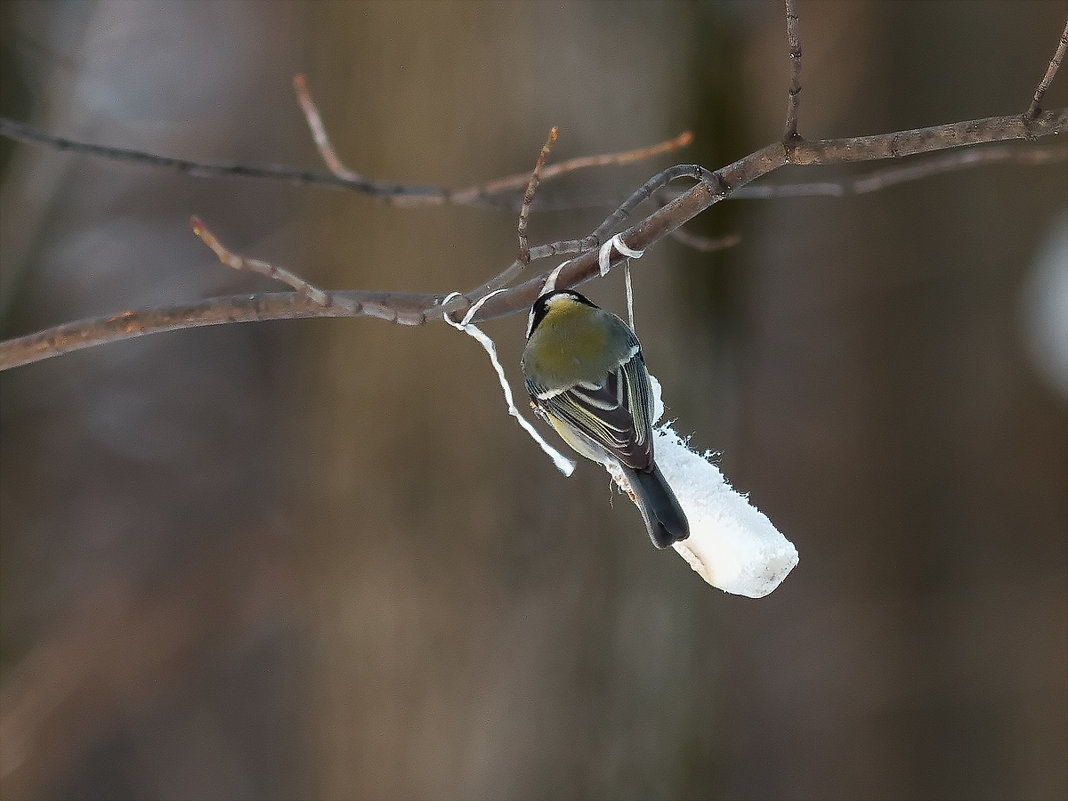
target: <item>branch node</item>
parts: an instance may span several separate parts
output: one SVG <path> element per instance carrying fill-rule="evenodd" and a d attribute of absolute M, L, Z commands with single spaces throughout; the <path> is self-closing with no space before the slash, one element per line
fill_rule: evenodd
<path fill-rule="evenodd" d="M 725 198 L 731 194 L 733 188 L 722 174 L 721 170 L 710 173 L 715 194 L 721 198 Z"/>

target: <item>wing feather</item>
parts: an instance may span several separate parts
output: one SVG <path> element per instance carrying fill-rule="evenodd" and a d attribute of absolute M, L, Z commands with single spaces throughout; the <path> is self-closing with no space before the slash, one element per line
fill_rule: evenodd
<path fill-rule="evenodd" d="M 599 384 L 584 382 L 563 390 L 548 390 L 527 379 L 527 389 L 537 405 L 546 413 L 565 422 L 602 447 L 627 467 L 639 470 L 648 468 L 652 460 L 651 415 L 651 393 L 648 376 L 640 350 L 636 345 L 629 359 L 607 375 Z"/>

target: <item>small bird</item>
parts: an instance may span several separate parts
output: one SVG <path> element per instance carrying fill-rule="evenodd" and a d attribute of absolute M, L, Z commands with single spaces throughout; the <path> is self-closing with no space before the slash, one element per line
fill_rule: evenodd
<path fill-rule="evenodd" d="M 627 324 L 617 316 L 596 306 L 584 296 L 572 290 L 554 290 L 541 295 L 532 306 L 528 338 L 521 361 L 526 386 L 535 412 L 553 426 L 566 443 L 580 455 L 603 464 L 617 464 L 628 479 L 632 493 L 655 547 L 665 548 L 690 536 L 688 521 L 676 497 L 653 459 L 651 389 L 638 338 Z"/>

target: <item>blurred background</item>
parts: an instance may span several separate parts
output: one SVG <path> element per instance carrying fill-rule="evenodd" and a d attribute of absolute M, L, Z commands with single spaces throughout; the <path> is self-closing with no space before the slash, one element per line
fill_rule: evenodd
<path fill-rule="evenodd" d="M 0 793 L 5 799 L 1062 798 L 1068 793 L 1068 439 L 1065 353 L 1049 342 L 1065 335 L 1068 208 L 1064 164 L 1003 164 L 929 178 L 860 197 L 725 202 L 687 227 L 704 236 L 740 235 L 738 247 L 707 255 L 666 240 L 635 264 L 637 329 L 672 416 L 798 547 L 801 563 L 773 595 L 757 601 L 712 590 L 676 554 L 652 549 L 635 508 L 612 495 L 604 472 L 585 463 L 566 481 L 507 415 L 486 356 L 472 340 L 438 324 L 412 330 L 369 319 L 291 321 L 182 331 L 83 351 L 0 374 Z M 561 126 L 551 161 L 647 145 L 693 129 L 692 148 L 639 165 L 583 172 L 542 187 L 543 202 L 626 193 L 675 160 L 719 167 L 779 138 L 789 76 L 780 4 L 2 2 L 0 113 L 64 136 L 185 158 L 321 168 L 290 85 L 302 71 L 347 166 L 374 178 L 459 187 L 530 169 L 551 125 Z M 289 266 L 319 286 L 445 292 L 473 287 L 511 261 L 516 248 L 514 212 L 471 208 L 392 209 L 353 193 L 240 180 L 207 180 L 0 140 L 0 333 L 9 338 L 82 317 L 280 286 L 224 268 L 188 229 L 196 213 L 233 249 Z M 810 137 L 871 134 L 1025 110 L 1064 25 L 1064 2 L 800 2 L 804 60 L 801 132 Z M 529 227 L 534 243 L 585 235 L 607 208 L 536 212 Z M 488 323 L 517 390 L 525 318 Z M 838 179 L 872 168 L 780 170 L 772 182 Z M 620 278 L 585 285 L 598 303 L 624 309 Z M 1068 76 L 1059 75 L 1045 105 L 1066 105 Z"/>

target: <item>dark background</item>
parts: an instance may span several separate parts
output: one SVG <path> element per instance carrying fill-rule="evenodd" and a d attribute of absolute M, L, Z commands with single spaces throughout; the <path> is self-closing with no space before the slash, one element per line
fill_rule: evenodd
<path fill-rule="evenodd" d="M 739 247 L 707 256 L 667 240 L 636 263 L 637 327 L 674 417 L 799 548 L 800 566 L 765 600 L 730 597 L 705 585 L 674 553 L 653 551 L 630 504 L 612 500 L 604 474 L 589 464 L 565 481 L 506 414 L 488 360 L 473 341 L 438 324 L 412 330 L 369 319 L 293 321 L 177 332 L 84 351 L 0 375 L 0 791 L 5 798 L 1063 798 L 1068 792 L 1068 436 L 1064 390 L 1030 358 L 1028 330 L 1047 330 L 1041 299 L 1064 331 L 1066 302 L 1035 286 L 1041 263 L 1064 264 L 1065 164 L 998 165 L 930 178 L 861 197 L 725 202 L 689 226 L 696 234 L 742 236 Z M 303 71 L 348 166 L 378 179 L 462 186 L 529 169 L 551 125 L 562 129 L 551 160 L 647 145 L 692 128 L 694 147 L 638 166 L 584 172 L 542 188 L 544 200 L 630 190 L 675 159 L 717 168 L 778 138 L 789 71 L 779 4 L 1 2 L 2 113 L 75 138 L 198 159 L 320 167 L 290 86 Z M 0 141 L 0 332 L 10 337 L 81 317 L 279 286 L 223 267 L 188 230 L 195 212 L 232 248 L 290 266 L 321 287 L 446 291 L 476 286 L 515 255 L 515 214 L 475 208 L 392 209 L 351 193 L 236 180 L 207 180 Z M 801 132 L 810 137 L 871 134 L 1025 110 L 1064 25 L 1065 2 L 801 2 L 804 61 Z M 529 228 L 534 242 L 584 235 L 605 209 L 536 212 Z M 516 388 L 524 319 L 489 323 Z M 871 168 L 780 170 L 776 182 L 835 179 Z M 617 275 L 586 287 L 595 300 L 622 310 L 622 285 Z M 1065 75 L 1059 76 L 1046 105 L 1065 105 Z"/>

